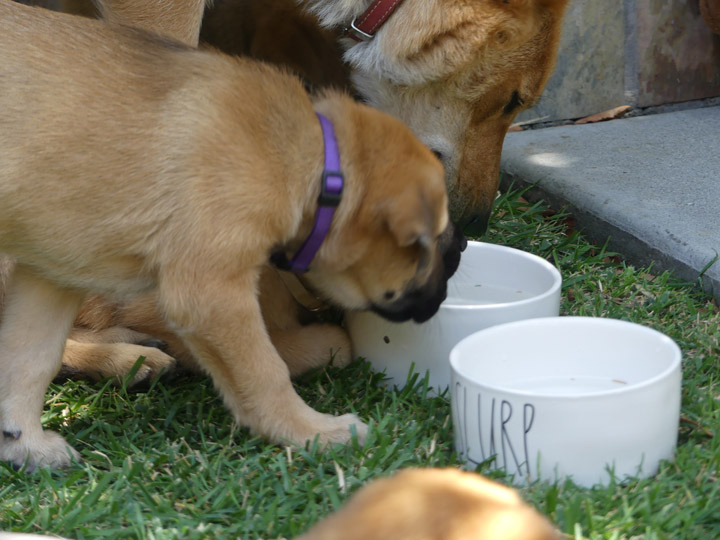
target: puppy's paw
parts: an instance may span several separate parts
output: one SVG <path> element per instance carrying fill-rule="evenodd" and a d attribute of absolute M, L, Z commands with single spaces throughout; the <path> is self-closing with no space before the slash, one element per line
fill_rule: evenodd
<path fill-rule="evenodd" d="M 134 385 L 151 381 L 160 375 L 166 375 L 175 371 L 177 364 L 175 359 L 153 345 L 133 345 L 123 344 L 123 348 L 131 349 L 122 351 L 119 376 L 123 376 L 129 373 L 141 355 L 145 358 L 142 363 L 130 384 Z"/>
<path fill-rule="evenodd" d="M 330 363 L 332 366 L 342 368 L 347 366 L 353 359 L 350 338 L 346 331 L 340 327 L 332 326 L 335 331 L 331 334 L 327 334 L 327 340 L 326 344 L 327 350 L 331 351 Z"/>
<path fill-rule="evenodd" d="M 140 356 L 146 358 L 130 382 L 131 386 L 140 383 L 150 381 L 160 374 L 174 371 L 176 364 L 176 360 L 158 348 L 147 346 L 125 343 L 87 343 L 69 340 L 67 344 L 62 366 L 56 380 L 86 378 L 92 380 L 99 380 L 105 378 L 115 378 L 120 380 L 129 374 Z"/>
<path fill-rule="evenodd" d="M 350 340 L 346 331 L 338 326 L 330 324 L 312 324 L 305 326 L 289 329 L 271 331 L 271 340 L 288 367 L 292 377 L 296 377 L 314 368 L 325 366 L 331 363 L 337 367 L 345 367 L 352 359 Z"/>
<path fill-rule="evenodd" d="M 8 462 L 16 469 L 24 467 L 27 472 L 31 472 L 40 467 L 47 467 L 55 469 L 64 468 L 70 465 L 74 459 L 79 461 L 80 457 L 76 450 L 71 447 L 60 434 L 46 429 L 35 433 L 24 433 L 20 431 L 9 433 L 4 432 L 0 437 L 0 460 Z"/>
<path fill-rule="evenodd" d="M 350 442 L 352 437 L 351 425 L 357 436 L 358 442 L 363 445 L 368 433 L 368 426 L 363 422 L 354 414 L 346 414 L 341 416 L 323 415 L 321 421 L 315 423 L 314 429 L 295 440 L 313 441 L 317 437 L 319 444 L 323 447 L 333 443 L 346 444 Z"/>
<path fill-rule="evenodd" d="M 355 431 L 359 443 L 364 444 L 368 434 L 368 426 L 363 422 L 354 414 L 345 414 L 336 418 L 340 426 L 334 429 L 332 432 L 321 434 L 321 439 L 324 437 L 327 442 L 340 443 L 347 444 L 351 439 L 352 431 Z"/>

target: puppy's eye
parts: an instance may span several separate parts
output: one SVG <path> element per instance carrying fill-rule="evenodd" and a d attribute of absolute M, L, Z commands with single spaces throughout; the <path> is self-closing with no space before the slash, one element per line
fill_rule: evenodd
<path fill-rule="evenodd" d="M 506 105 L 503 110 L 503 114 L 507 115 L 512 113 L 518 108 L 522 106 L 526 102 L 523 98 L 522 99 L 516 90 L 512 95 L 509 102 Z"/>
<path fill-rule="evenodd" d="M 431 149 L 433 153 L 441 162 L 441 163 L 445 164 L 446 157 L 444 153 L 436 149 Z"/>
<path fill-rule="evenodd" d="M 395 296 L 395 291 L 386 291 L 384 294 L 384 299 L 387 300 L 392 300 Z"/>

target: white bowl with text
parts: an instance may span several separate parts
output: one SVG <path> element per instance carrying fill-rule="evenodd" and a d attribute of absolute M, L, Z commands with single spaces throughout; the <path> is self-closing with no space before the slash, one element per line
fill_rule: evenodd
<path fill-rule="evenodd" d="M 450 355 L 452 370 L 451 398 L 456 450 L 471 469 L 487 460 L 522 481 L 555 480 L 570 476 L 580 485 L 607 484 L 611 478 L 646 477 L 655 474 L 661 461 L 672 459 L 677 441 L 681 394 L 681 351 L 675 342 L 662 333 L 638 324 L 612 319 L 585 317 L 552 317 L 514 322 L 486 329 L 467 337 L 454 347 Z"/>

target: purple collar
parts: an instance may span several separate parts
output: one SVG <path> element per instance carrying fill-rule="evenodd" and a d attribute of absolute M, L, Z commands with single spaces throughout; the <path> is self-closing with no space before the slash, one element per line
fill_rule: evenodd
<path fill-rule="evenodd" d="M 340 202 L 344 184 L 344 176 L 340 169 L 339 151 L 332 123 L 328 118 L 319 113 L 316 113 L 322 129 L 324 142 L 324 169 L 322 175 L 321 193 L 318 199 L 318 206 L 312 231 L 303 244 L 289 262 L 283 252 L 274 253 L 271 257 L 271 261 L 282 270 L 286 270 L 299 274 L 307 272 L 312 261 L 329 231 L 336 208 Z"/>

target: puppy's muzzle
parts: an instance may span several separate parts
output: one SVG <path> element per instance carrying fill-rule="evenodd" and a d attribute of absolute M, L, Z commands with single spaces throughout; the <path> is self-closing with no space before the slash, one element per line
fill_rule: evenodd
<path fill-rule="evenodd" d="M 438 249 L 441 254 L 441 266 L 435 276 L 430 278 L 423 286 L 410 289 L 397 299 L 391 302 L 380 305 L 373 305 L 371 309 L 377 314 L 393 322 L 403 322 L 411 320 L 420 323 L 427 321 L 436 313 L 447 295 L 447 281 L 455 272 L 459 265 L 461 254 L 467 246 L 467 241 L 461 229 L 450 224 L 438 241 Z"/>

